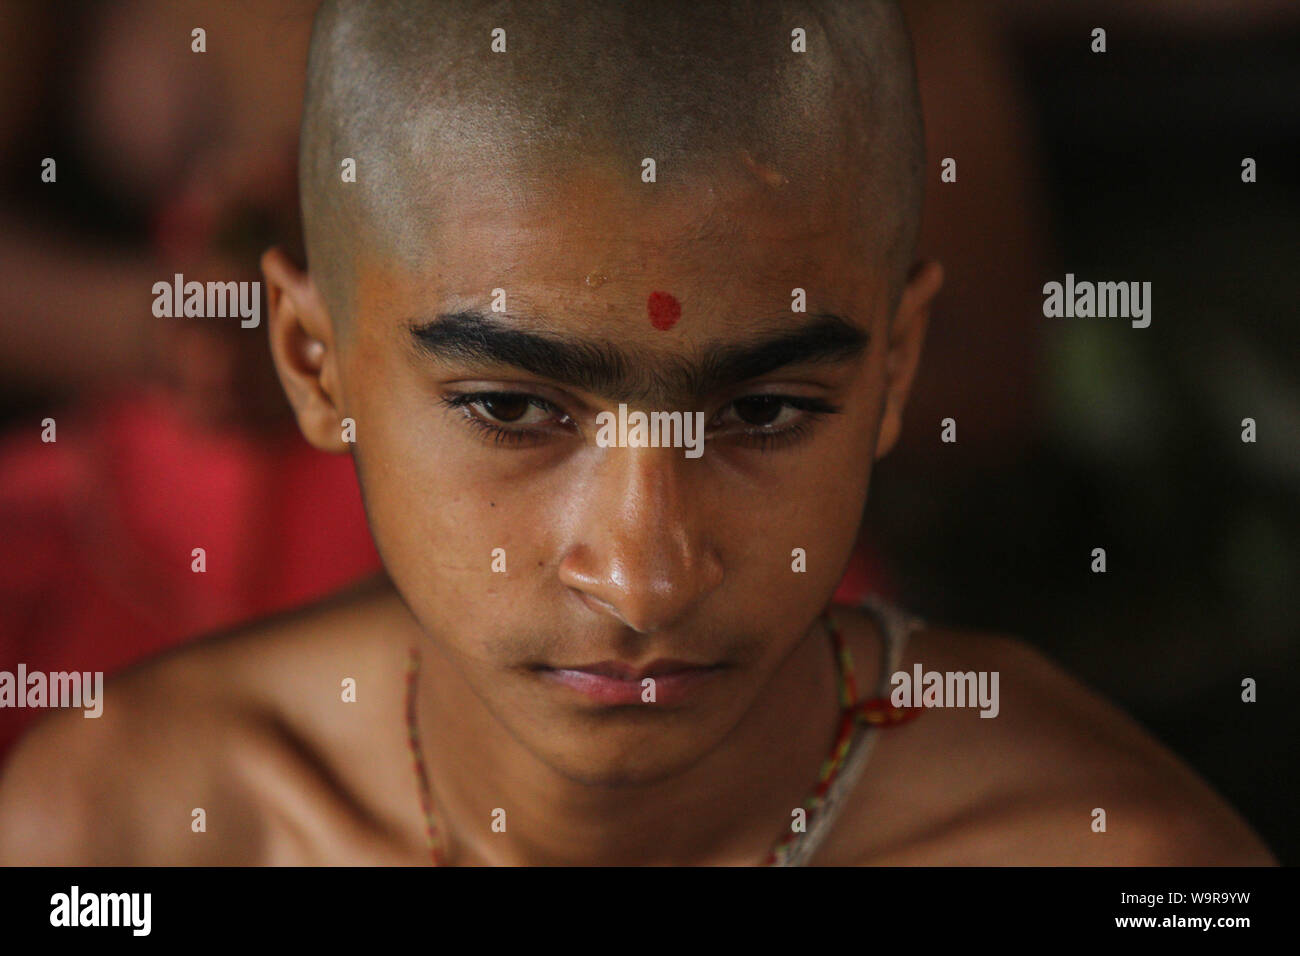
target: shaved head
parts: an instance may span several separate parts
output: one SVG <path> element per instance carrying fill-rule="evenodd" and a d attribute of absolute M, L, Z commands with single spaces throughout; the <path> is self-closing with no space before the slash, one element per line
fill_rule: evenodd
<path fill-rule="evenodd" d="M 448 197 L 465 171 L 498 173 L 522 192 L 580 166 L 596 166 L 639 184 L 643 158 L 654 158 L 661 191 L 740 171 L 779 191 L 826 197 L 855 215 L 864 262 L 887 284 L 890 312 L 896 307 L 914 249 L 920 210 L 924 145 L 910 43 L 902 16 L 893 2 L 803 2 L 799 0 L 747 0 L 740 2 L 589 0 L 532 0 L 526 4 L 461 0 L 324 0 L 313 27 L 300 148 L 300 181 L 309 268 L 336 322 L 351 315 L 358 260 L 385 255 L 415 269 L 427 264 L 429 235 L 454 239 L 458 207 Z M 724 234 L 744 232 L 744 222 L 707 222 L 699 228 Z M 341 163 L 356 161 L 356 183 L 341 180 Z M 505 52 L 493 52 L 493 30 L 504 30 Z M 795 30 L 802 31 L 807 52 L 794 52 Z"/>

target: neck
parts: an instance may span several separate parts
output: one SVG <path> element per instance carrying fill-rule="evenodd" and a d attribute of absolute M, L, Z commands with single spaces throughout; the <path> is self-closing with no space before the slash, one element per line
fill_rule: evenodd
<path fill-rule="evenodd" d="M 535 757 L 487 708 L 452 663 L 426 638 L 419 644 L 426 660 L 419 679 L 416 716 L 448 864 L 538 865 L 751 864 L 761 862 L 808 795 L 838 727 L 837 666 L 824 624 L 814 621 L 733 731 L 712 751 L 680 774 L 651 783 L 610 786 L 576 782 Z M 505 810 L 505 832 L 495 832 L 491 825 L 497 810 Z"/>

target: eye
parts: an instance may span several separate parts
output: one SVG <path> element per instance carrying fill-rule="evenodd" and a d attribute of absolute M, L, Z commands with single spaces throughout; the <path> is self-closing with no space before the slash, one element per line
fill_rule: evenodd
<path fill-rule="evenodd" d="M 837 414 L 841 411 L 840 407 L 818 398 L 773 394 L 755 394 L 736 399 L 723 409 L 714 421 L 714 426 L 722 431 L 722 438 L 732 433 L 739 443 L 756 446 L 763 451 L 795 444 L 809 434 L 816 420 L 823 416 Z"/>
<path fill-rule="evenodd" d="M 509 392 L 478 392 L 445 397 L 439 400 L 443 405 L 460 411 L 466 424 L 478 430 L 497 444 L 518 444 L 543 440 L 548 432 L 547 423 L 552 421 L 557 426 L 572 425 L 571 418 L 551 403 L 535 395 Z"/>
<path fill-rule="evenodd" d="M 540 401 L 523 394 L 505 393 L 488 393 L 468 406 L 482 408 L 486 416 L 498 422 L 512 424 L 536 424 L 538 419 L 530 421 L 524 419 L 530 411 L 546 411 L 545 407 L 541 405 Z"/>
<path fill-rule="evenodd" d="M 738 418 L 746 425 L 761 427 L 772 427 L 787 424 L 793 419 L 797 419 L 799 410 L 780 396 L 768 395 L 756 395 L 739 399 L 732 403 Z M 787 412 L 794 413 L 790 415 L 783 415 Z"/>

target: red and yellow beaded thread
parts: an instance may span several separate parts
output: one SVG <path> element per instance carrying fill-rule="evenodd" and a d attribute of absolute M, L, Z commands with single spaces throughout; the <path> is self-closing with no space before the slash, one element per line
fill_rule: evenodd
<path fill-rule="evenodd" d="M 440 831 L 436 824 L 429 780 L 423 757 L 423 751 L 419 736 L 416 708 L 416 687 L 421 657 L 416 647 L 411 647 L 409 652 L 406 682 L 406 715 L 408 739 L 421 807 L 425 822 L 426 842 L 433 866 L 445 866 L 445 858 Z"/>
<path fill-rule="evenodd" d="M 827 610 L 822 616 L 830 633 L 839 665 L 840 682 L 839 695 L 842 712 L 841 722 L 829 756 L 823 763 L 816 786 L 804 806 L 806 827 L 821 809 L 827 794 L 838 776 L 849 750 L 855 726 L 858 721 L 888 729 L 918 717 L 923 708 L 897 708 L 888 698 L 876 697 L 858 702 L 852 654 Z M 776 866 L 784 862 L 796 842 L 804 833 L 790 829 L 774 846 L 763 865 Z"/>

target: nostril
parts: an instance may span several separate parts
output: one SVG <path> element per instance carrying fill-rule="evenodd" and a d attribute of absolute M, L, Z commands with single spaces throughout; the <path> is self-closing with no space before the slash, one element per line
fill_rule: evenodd
<path fill-rule="evenodd" d="M 627 621 L 614 606 L 602 600 L 591 595 L 584 591 L 579 591 L 579 595 L 588 606 L 594 610 L 610 615 L 626 626 L 634 630 L 639 630 Z"/>

